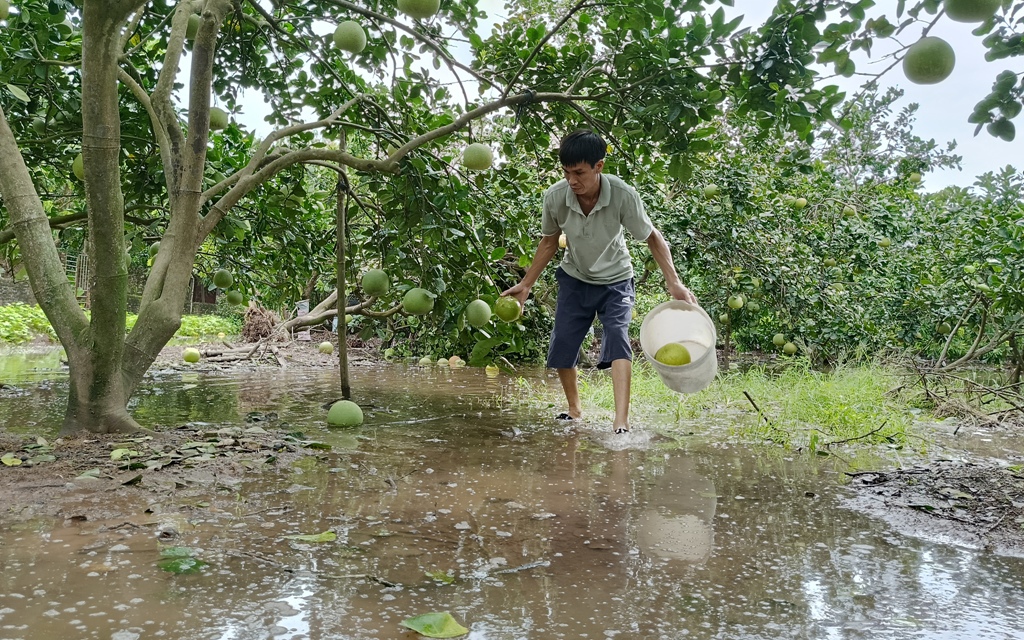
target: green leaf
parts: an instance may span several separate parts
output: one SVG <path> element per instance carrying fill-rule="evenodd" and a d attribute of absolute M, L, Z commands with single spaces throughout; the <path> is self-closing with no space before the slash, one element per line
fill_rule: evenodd
<path fill-rule="evenodd" d="M 507 251 L 505 247 L 497 247 L 491 250 L 490 258 L 493 262 L 502 258 L 506 255 Z"/>
<path fill-rule="evenodd" d="M 161 558 L 189 558 L 193 556 L 194 550 L 187 547 L 172 546 L 161 548 L 159 553 Z"/>
<path fill-rule="evenodd" d="M 19 87 L 15 85 L 11 84 L 7 84 L 6 87 L 9 92 L 16 98 L 21 101 L 27 103 L 31 100 L 27 93 Z"/>
<path fill-rule="evenodd" d="M 337 538 L 337 534 L 332 531 L 326 531 L 319 534 L 305 534 L 287 535 L 283 537 L 286 539 L 295 540 L 300 542 L 315 543 L 334 542 Z"/>
<path fill-rule="evenodd" d="M 446 613 L 429 613 L 402 620 L 401 625 L 411 629 L 426 637 L 435 638 L 451 638 L 466 635 L 470 631 L 457 622 L 451 614 Z"/>
<path fill-rule="evenodd" d="M 22 461 L 19 457 L 12 453 L 6 453 L 0 458 L 0 462 L 7 466 L 18 466 L 22 464 Z"/>
<path fill-rule="evenodd" d="M 190 557 L 175 557 L 168 558 L 158 561 L 158 566 L 161 570 L 177 574 L 189 574 L 198 573 L 207 563 L 201 560 Z"/>

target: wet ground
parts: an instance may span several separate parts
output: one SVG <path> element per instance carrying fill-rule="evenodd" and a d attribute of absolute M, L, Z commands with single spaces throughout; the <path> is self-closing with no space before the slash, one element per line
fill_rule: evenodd
<path fill-rule="evenodd" d="M 142 424 L 243 429 L 257 425 L 270 433 L 296 433 L 331 446 L 305 457 L 267 466 L 261 474 L 242 474 L 197 462 L 187 482 L 148 482 L 120 488 L 72 480 L 58 518 L 30 505 L 8 505 L 0 519 L 0 639 L 110 638 L 117 640 L 154 637 L 241 640 L 270 638 L 353 639 L 417 637 L 398 625 L 405 617 L 448 611 L 479 640 L 534 638 L 866 639 L 1017 638 L 1024 636 L 1024 560 L 899 532 L 883 521 L 845 507 L 852 493 L 837 462 L 746 444 L 724 437 L 727 424 L 685 424 L 689 437 L 659 434 L 661 425 L 642 425 L 630 436 L 612 436 L 604 428 L 566 433 L 545 408 L 522 408 L 514 378 L 487 378 L 482 370 L 391 366 L 358 368 L 354 373 L 355 399 L 366 407 L 366 425 L 356 430 L 328 430 L 320 404 L 339 395 L 332 371 L 310 369 L 223 375 L 167 372 L 146 383 L 132 409 Z M 0 392 L 0 419 L 12 432 L 57 435 L 66 383 L 51 360 L 0 366 L 10 387 Z M 533 384 L 558 384 L 541 372 L 529 372 Z M 0 484 L 23 470 L 0 466 Z"/>

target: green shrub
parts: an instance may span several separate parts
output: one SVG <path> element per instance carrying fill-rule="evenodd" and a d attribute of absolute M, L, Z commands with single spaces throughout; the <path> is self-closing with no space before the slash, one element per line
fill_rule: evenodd
<path fill-rule="evenodd" d="M 0 343 L 7 343 L 16 344 L 30 341 L 41 335 L 44 335 L 55 341 L 56 336 L 42 310 L 37 306 L 30 306 L 19 302 L 0 307 Z"/>
<path fill-rule="evenodd" d="M 22 303 L 14 303 L 6 306 L 0 306 L 0 343 L 15 344 L 27 342 L 42 336 L 55 341 L 57 337 L 40 307 L 27 305 Z M 222 332 L 229 335 L 241 333 L 241 318 L 236 314 L 233 318 L 216 315 L 186 315 L 182 317 L 181 326 L 175 335 L 180 338 L 200 338 L 215 335 Z M 136 314 L 129 313 L 126 319 L 127 330 L 131 330 L 138 318 Z"/>

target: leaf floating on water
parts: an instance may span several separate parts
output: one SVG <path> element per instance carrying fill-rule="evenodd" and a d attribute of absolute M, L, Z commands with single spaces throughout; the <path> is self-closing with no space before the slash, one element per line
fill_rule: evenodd
<path fill-rule="evenodd" d="M 451 638 L 466 635 L 470 631 L 457 622 L 451 614 L 446 613 L 428 613 L 403 620 L 400 624 L 417 632 L 424 636 L 432 638 Z"/>
<path fill-rule="evenodd" d="M 306 534 L 290 535 L 282 536 L 286 539 L 295 540 L 300 542 L 315 543 L 334 542 L 337 538 L 337 534 L 332 531 L 326 531 L 319 534 Z"/>
<path fill-rule="evenodd" d="M 182 558 L 166 558 L 158 562 L 158 566 L 161 570 L 177 574 L 189 574 L 198 573 L 207 563 L 201 560 L 191 557 L 184 557 Z"/>
<path fill-rule="evenodd" d="M 191 558 L 195 552 L 190 547 L 175 546 L 162 547 L 159 553 L 161 558 Z"/>

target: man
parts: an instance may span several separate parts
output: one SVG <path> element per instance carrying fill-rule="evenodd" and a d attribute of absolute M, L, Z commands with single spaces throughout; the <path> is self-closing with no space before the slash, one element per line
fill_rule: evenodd
<path fill-rule="evenodd" d="M 602 173 L 607 146 L 600 136 L 589 130 L 577 130 L 561 140 L 559 152 L 565 178 L 545 191 L 542 218 L 542 237 L 532 263 L 522 281 L 503 293 L 525 303 L 531 289 L 559 248 L 559 235 L 565 233 L 567 244 L 564 259 L 555 274 L 559 285 L 554 326 L 546 366 L 556 368 L 569 408 L 558 418 L 577 421 L 582 415 L 578 389 L 577 360 L 581 345 L 596 315 L 602 321 L 603 333 L 599 369 L 611 368 L 615 406 L 614 432 L 628 433 L 632 353 L 628 333 L 634 299 L 633 269 L 622 230 L 628 230 L 634 238 L 645 240 L 664 276 L 668 293 L 675 299 L 696 303 L 694 295 L 681 283 L 674 267 L 669 247 L 661 233 L 653 226 L 636 191 L 618 177 Z"/>

